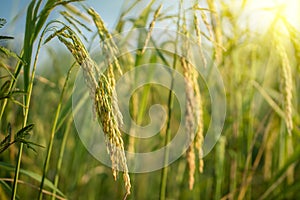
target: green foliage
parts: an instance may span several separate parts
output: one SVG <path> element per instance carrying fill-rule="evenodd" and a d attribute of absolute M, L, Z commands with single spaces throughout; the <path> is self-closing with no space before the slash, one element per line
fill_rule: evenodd
<path fill-rule="evenodd" d="M 6 23 L 6 19 L 2 18 L 0 18 L 0 28 L 2 28 Z"/>
<path fill-rule="evenodd" d="M 33 142 L 31 142 L 27 139 L 30 135 L 30 133 L 35 125 L 31 124 L 19 130 L 15 135 L 14 140 L 12 140 L 13 136 L 11 132 L 11 126 L 12 125 L 8 124 L 7 131 L 7 136 L 1 141 L 0 146 L 0 153 L 2 153 L 8 148 L 15 143 L 22 143 L 24 144 L 30 149 L 37 153 L 37 152 L 33 147 L 33 146 L 44 147 L 41 145 L 37 144 Z"/>

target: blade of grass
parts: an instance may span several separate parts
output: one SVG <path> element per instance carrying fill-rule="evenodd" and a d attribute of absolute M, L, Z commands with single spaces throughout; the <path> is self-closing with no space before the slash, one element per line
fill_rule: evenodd
<path fill-rule="evenodd" d="M 22 169 L 19 170 L 20 174 L 21 174 L 29 177 L 36 181 L 40 181 L 41 177 L 42 176 L 34 172 Z M 0 162 L 0 167 L 3 171 L 4 170 L 12 172 L 14 171 L 14 166 L 13 166 L 9 164 L 4 162 Z M 51 189 L 53 190 L 57 190 L 58 194 L 64 197 L 65 197 L 63 193 L 57 188 L 55 188 L 51 181 L 48 179 L 45 180 L 45 185 Z"/>
<path fill-rule="evenodd" d="M 24 66 L 24 91 L 27 92 L 27 95 L 24 95 L 24 103 L 25 105 L 24 112 L 23 127 L 26 127 L 29 110 L 30 100 L 32 89 L 34 77 L 36 66 L 36 62 L 38 57 L 38 53 L 40 48 L 41 40 L 38 48 L 35 60 L 35 64 L 33 68 L 32 74 L 32 78 L 30 84 L 29 81 L 30 68 L 32 49 L 31 43 L 31 39 L 32 33 L 31 32 L 33 29 L 32 16 L 34 7 L 36 1 L 32 1 L 28 7 L 27 11 L 26 24 L 24 40 L 24 59 L 22 56 L 23 60 L 27 63 Z M 11 199 L 13 200 L 16 198 L 17 190 L 17 185 L 19 177 L 19 174 L 22 156 L 23 150 L 23 143 L 21 143 L 20 146 L 18 154 L 17 162 L 15 170 L 15 174 L 14 178 L 12 195 Z M 21 64 L 17 67 L 18 73 L 19 73 L 21 69 Z"/>
<path fill-rule="evenodd" d="M 64 135 L 62 141 L 60 150 L 57 164 L 55 173 L 54 184 L 55 188 L 58 188 L 58 184 L 60 176 L 60 172 L 61 170 L 64 153 L 68 136 L 71 129 L 71 126 L 73 121 L 73 117 L 71 115 L 70 117 L 71 109 L 72 108 L 68 107 L 70 111 L 66 113 L 66 117 L 68 117 L 68 119 L 64 133 Z M 81 100 L 72 111 L 73 115 L 77 115 L 76 114 L 79 110 L 83 104 L 86 100 L 86 98 L 82 98 Z M 52 198 L 53 200 L 55 199 L 56 191 L 57 190 L 53 190 L 53 194 Z"/>
<path fill-rule="evenodd" d="M 264 88 L 259 85 L 256 81 L 253 81 L 251 82 L 253 86 L 257 89 L 264 98 L 266 101 L 279 116 L 283 119 L 286 118 L 283 116 L 285 116 L 284 112 L 282 110 L 277 104 L 269 95 L 265 90 Z"/>
<path fill-rule="evenodd" d="M 67 84 L 71 74 L 71 72 L 74 66 L 76 66 L 75 62 L 70 68 L 67 74 L 62 91 L 60 97 L 59 103 L 57 107 L 56 112 L 53 123 L 52 127 L 49 141 L 47 150 L 47 154 L 45 160 L 43 170 L 43 175 L 41 181 L 39 194 L 38 198 L 41 200 L 43 195 L 42 191 L 44 186 L 44 182 L 49 166 L 50 159 L 52 151 L 54 138 L 56 131 L 57 126 L 59 117 L 60 114 L 63 101 L 63 100 L 67 86 Z"/>
<path fill-rule="evenodd" d="M 263 193 L 259 199 L 260 200 L 266 199 L 268 196 L 272 194 L 272 193 L 276 188 L 282 182 L 286 176 L 289 168 L 294 164 L 298 162 L 299 162 L 300 152 L 300 147 L 298 146 L 295 150 L 293 154 L 286 160 L 285 164 L 281 168 L 273 177 L 275 177 L 270 180 L 270 185 L 267 190 Z"/>
<path fill-rule="evenodd" d="M 175 46 L 175 52 L 173 55 L 173 64 L 172 66 L 173 70 L 172 74 L 171 85 L 168 97 L 168 108 L 167 123 L 164 146 L 168 146 L 166 145 L 170 142 L 171 136 L 171 116 L 173 111 L 174 99 L 173 91 L 174 83 L 174 72 L 176 68 L 177 62 L 177 46 Z M 159 199 L 161 200 L 165 200 L 166 198 L 167 181 L 168 173 L 168 167 L 167 165 L 169 157 L 169 152 L 168 148 L 165 149 L 164 158 L 164 167 L 161 172 L 160 188 Z M 181 0 L 179 3 L 178 19 L 177 24 L 177 32 L 175 41 L 175 45 L 177 45 L 179 36 L 180 22 L 180 17 L 182 9 L 183 1 Z"/>

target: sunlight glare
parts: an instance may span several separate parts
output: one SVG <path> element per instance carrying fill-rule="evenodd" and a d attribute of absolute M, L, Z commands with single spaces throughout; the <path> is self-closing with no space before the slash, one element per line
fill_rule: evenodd
<path fill-rule="evenodd" d="M 278 14 L 282 17 L 292 25 L 299 30 L 300 30 L 300 1 L 298 0 L 250 0 L 249 4 L 250 16 L 250 24 L 255 30 L 259 30 L 263 31 L 267 29 L 268 27 L 277 16 Z"/>

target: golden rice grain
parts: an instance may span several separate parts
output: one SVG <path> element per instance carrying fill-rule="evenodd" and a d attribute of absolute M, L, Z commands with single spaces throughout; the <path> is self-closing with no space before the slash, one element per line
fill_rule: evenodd
<path fill-rule="evenodd" d="M 68 29 L 67 32 L 58 31 L 56 34 L 60 41 L 65 44 L 76 60 L 81 65 L 87 86 L 88 86 L 90 95 L 93 99 L 94 103 L 94 111 L 99 122 L 102 126 L 103 131 L 105 135 L 107 148 L 112 164 L 112 171 L 114 179 L 116 179 L 118 171 L 123 171 L 123 178 L 125 183 L 126 193 L 125 198 L 130 192 L 131 187 L 126 158 L 124 150 L 124 145 L 119 128 L 119 124 L 122 123 L 122 118 L 118 107 L 116 93 L 114 87 L 115 82 L 112 65 L 109 65 L 107 75 L 100 73 L 100 75 L 96 64 L 92 61 L 84 46 L 74 33 Z"/>
<path fill-rule="evenodd" d="M 151 34 L 155 25 L 156 21 L 159 16 L 162 6 L 162 3 L 155 12 L 154 15 L 153 19 L 150 24 L 149 26 L 149 30 L 147 36 L 143 47 L 141 51 L 141 54 L 145 54 L 144 53 L 149 42 L 151 37 Z"/>
<path fill-rule="evenodd" d="M 281 66 L 282 74 L 281 72 L 282 81 L 282 85 L 284 97 L 284 103 L 285 119 L 288 132 L 291 136 L 291 133 L 293 129 L 292 110 L 292 95 L 293 85 L 291 68 L 288 56 L 283 46 L 279 43 L 277 43 L 277 49 L 281 59 Z"/>

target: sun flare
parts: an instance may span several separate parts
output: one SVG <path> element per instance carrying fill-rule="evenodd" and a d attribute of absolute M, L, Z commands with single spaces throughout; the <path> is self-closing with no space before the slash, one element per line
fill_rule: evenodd
<path fill-rule="evenodd" d="M 250 20 L 251 26 L 257 29 L 263 30 L 267 28 L 272 22 L 272 21 L 278 17 L 280 17 L 295 27 L 300 30 L 300 1 L 296 0 L 266 0 L 262 1 L 258 0 L 253 0 L 249 2 L 249 7 L 248 7 L 251 13 L 251 18 Z"/>

